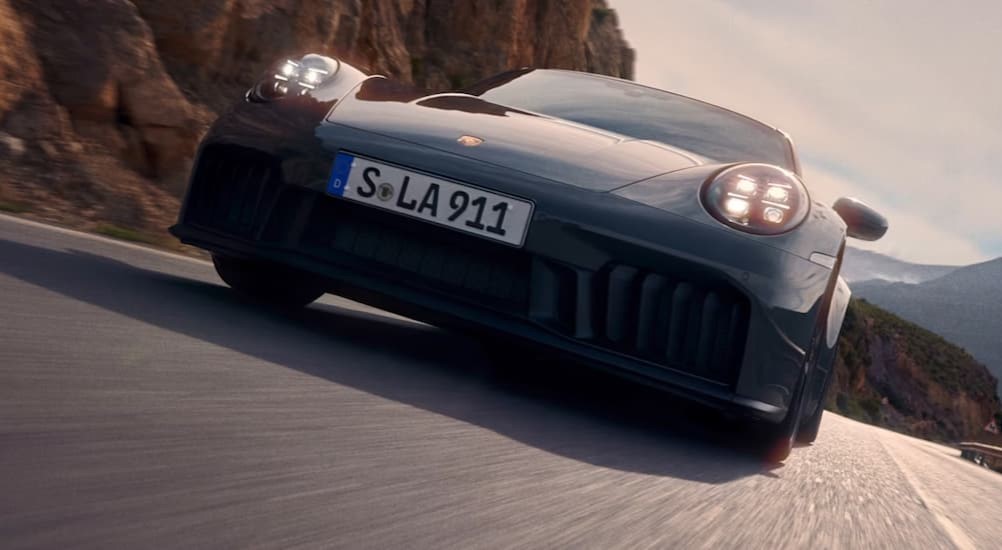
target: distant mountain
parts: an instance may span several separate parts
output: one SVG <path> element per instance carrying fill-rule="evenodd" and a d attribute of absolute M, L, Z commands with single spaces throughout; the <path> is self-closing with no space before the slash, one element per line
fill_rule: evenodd
<path fill-rule="evenodd" d="M 854 296 L 862 298 L 932 331 L 965 349 L 994 373 L 996 377 L 1002 377 L 1002 257 L 994 260 L 957 269 L 939 278 L 917 284 L 893 283 L 882 281 L 871 281 L 853 285 Z"/>
<path fill-rule="evenodd" d="M 827 407 L 850 417 L 920 437 L 943 441 L 954 441 L 978 437 L 987 423 L 1002 410 L 996 391 L 997 379 L 968 353 L 935 334 L 865 301 L 853 300 L 848 310 L 840 339 L 833 386 Z"/>
<path fill-rule="evenodd" d="M 938 278 L 950 273 L 959 268 L 955 266 L 916 264 L 900 260 L 878 253 L 855 248 L 847 247 L 843 261 L 841 274 L 848 282 L 855 282 L 871 280 L 882 280 L 894 282 L 913 283 L 919 283 Z"/>

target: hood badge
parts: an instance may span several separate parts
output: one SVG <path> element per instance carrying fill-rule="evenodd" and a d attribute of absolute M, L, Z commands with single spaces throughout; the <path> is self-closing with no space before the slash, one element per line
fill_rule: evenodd
<path fill-rule="evenodd" d="M 468 135 L 464 135 L 457 139 L 458 143 L 466 147 L 475 147 L 479 146 L 484 143 L 483 139 L 473 136 Z"/>

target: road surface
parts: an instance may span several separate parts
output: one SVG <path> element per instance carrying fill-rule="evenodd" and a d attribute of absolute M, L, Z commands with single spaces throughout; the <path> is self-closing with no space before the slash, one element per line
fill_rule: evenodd
<path fill-rule="evenodd" d="M 491 366 L 478 346 L 463 337 L 331 297 L 298 314 L 278 314 L 245 303 L 220 285 L 208 263 L 0 216 L 0 545 L 5 548 L 192 547 L 564 548 L 669 547 L 694 548 L 1002 548 L 1002 476 L 961 460 L 956 451 L 828 414 L 816 444 L 796 449 L 784 465 L 764 465 L 719 424 L 652 391 L 568 366 L 521 362 L 505 367 Z"/>

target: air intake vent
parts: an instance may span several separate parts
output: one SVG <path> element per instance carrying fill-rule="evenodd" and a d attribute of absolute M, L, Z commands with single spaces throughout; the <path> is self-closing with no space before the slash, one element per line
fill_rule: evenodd
<path fill-rule="evenodd" d="M 718 382 L 732 385 L 738 373 L 746 339 L 749 311 L 747 301 L 742 295 L 726 285 L 713 285 L 651 272 L 627 265 L 613 265 L 597 273 L 541 261 L 534 264 L 531 309 L 533 318 L 571 336 L 600 346 Z"/>
<path fill-rule="evenodd" d="M 202 151 L 192 184 L 186 221 L 243 238 L 253 238 L 262 225 L 281 185 L 281 180 L 278 162 L 271 156 L 249 149 L 233 146 L 214 146 Z"/>

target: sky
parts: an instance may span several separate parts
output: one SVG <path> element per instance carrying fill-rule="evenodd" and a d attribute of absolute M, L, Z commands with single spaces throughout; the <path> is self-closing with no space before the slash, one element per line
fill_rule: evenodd
<path fill-rule="evenodd" d="M 852 196 L 872 205 L 888 217 L 891 228 L 885 238 L 874 243 L 852 242 L 856 246 L 921 263 L 967 264 L 1002 256 L 1002 3 L 995 0 L 938 1 L 916 0 L 831 1 L 825 0 L 610 0 L 630 45 L 637 51 L 637 81 L 701 99 L 744 113 L 790 133 L 797 145 L 811 197 L 831 205 L 839 196 Z"/>

